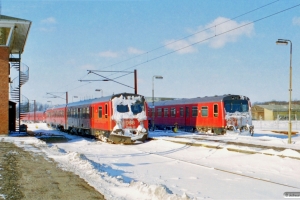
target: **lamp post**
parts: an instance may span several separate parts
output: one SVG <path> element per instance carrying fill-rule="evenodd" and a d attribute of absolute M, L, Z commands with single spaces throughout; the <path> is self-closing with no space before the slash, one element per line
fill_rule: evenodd
<path fill-rule="evenodd" d="M 101 90 L 101 97 L 103 97 L 103 90 L 101 89 L 97 89 L 94 91 L 100 92 Z"/>
<path fill-rule="evenodd" d="M 52 105 L 52 101 L 46 101 L 49 102 L 51 103 L 51 107 Z"/>
<path fill-rule="evenodd" d="M 152 78 L 152 107 L 153 105 L 152 112 L 152 129 L 154 132 L 154 122 L 155 114 L 154 99 L 154 79 L 163 79 L 163 77 L 161 76 L 154 75 Z"/>
<path fill-rule="evenodd" d="M 73 96 L 72 99 L 72 103 L 73 101 L 74 103 L 73 98 L 78 98 L 78 96 Z"/>
<path fill-rule="evenodd" d="M 291 106 L 292 90 L 292 42 L 290 40 L 284 39 L 278 39 L 276 42 L 276 44 L 281 45 L 288 45 L 289 42 L 290 44 L 290 69 L 289 86 L 289 109 L 288 111 L 289 115 L 288 132 L 288 143 L 291 144 L 291 132 L 292 128 L 291 119 Z"/>

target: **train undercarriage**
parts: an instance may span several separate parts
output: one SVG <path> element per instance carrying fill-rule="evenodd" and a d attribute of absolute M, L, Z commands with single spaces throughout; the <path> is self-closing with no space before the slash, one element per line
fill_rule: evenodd
<path fill-rule="evenodd" d="M 106 142 L 116 144 L 132 144 L 137 141 L 144 142 L 148 139 L 148 133 L 146 132 L 143 133 L 140 131 L 132 129 L 123 129 L 112 131 L 94 129 L 84 128 L 72 127 L 68 127 L 68 129 L 65 129 L 63 125 L 58 124 L 58 125 L 51 124 L 47 124 L 49 128 L 50 127 L 54 129 L 74 135 L 77 135 L 85 137 L 98 139 L 104 142 Z"/>

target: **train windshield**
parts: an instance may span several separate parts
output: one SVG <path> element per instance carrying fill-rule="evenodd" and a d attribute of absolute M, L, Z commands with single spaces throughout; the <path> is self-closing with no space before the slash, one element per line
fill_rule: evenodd
<path fill-rule="evenodd" d="M 246 100 L 226 100 L 228 101 L 224 101 L 224 104 L 226 112 L 232 113 L 237 112 L 248 112 L 249 110 L 248 101 Z"/>
<path fill-rule="evenodd" d="M 144 109 L 144 105 L 140 102 L 135 102 L 137 103 L 133 104 L 130 106 L 131 108 L 132 113 L 135 115 L 142 112 Z M 117 111 L 120 113 L 124 113 L 129 112 L 129 108 L 128 105 L 117 105 Z"/>
<path fill-rule="evenodd" d="M 136 104 L 131 105 L 131 110 L 134 115 L 135 115 L 142 112 L 144 109 L 144 105 L 142 103 L 138 102 L 134 103 Z"/>
<path fill-rule="evenodd" d="M 117 105 L 117 111 L 120 113 L 124 113 L 129 112 L 129 110 L 128 105 Z"/>

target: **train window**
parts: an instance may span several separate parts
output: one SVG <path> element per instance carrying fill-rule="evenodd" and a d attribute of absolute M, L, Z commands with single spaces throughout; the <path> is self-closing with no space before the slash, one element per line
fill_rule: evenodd
<path fill-rule="evenodd" d="M 98 110 L 98 117 L 101 118 L 102 118 L 102 107 L 99 107 Z"/>
<path fill-rule="evenodd" d="M 226 112 L 232 113 L 237 112 L 248 112 L 248 101 L 246 100 L 231 100 L 233 101 L 229 100 L 231 101 L 224 101 L 224 105 Z"/>
<path fill-rule="evenodd" d="M 183 107 L 181 107 L 180 110 L 180 117 L 183 117 L 184 115 Z"/>
<path fill-rule="evenodd" d="M 241 108 L 242 112 L 247 112 L 248 110 L 248 105 L 244 104 L 241 103 Z"/>
<path fill-rule="evenodd" d="M 187 117 L 189 117 L 189 108 L 187 106 L 185 110 L 186 116 Z"/>
<path fill-rule="evenodd" d="M 205 106 L 201 108 L 201 114 L 203 117 L 207 117 L 208 115 L 208 108 L 209 107 Z"/>
<path fill-rule="evenodd" d="M 164 108 L 164 117 L 168 117 L 168 108 Z"/>
<path fill-rule="evenodd" d="M 192 115 L 193 117 L 197 117 L 198 115 L 198 108 L 195 106 L 193 106 L 192 109 Z"/>
<path fill-rule="evenodd" d="M 171 108 L 171 117 L 175 117 L 176 115 L 176 108 Z"/>
<path fill-rule="evenodd" d="M 157 110 L 157 116 L 160 117 L 162 116 L 162 110 L 163 109 L 159 108 Z"/>
<path fill-rule="evenodd" d="M 218 105 L 216 104 L 214 104 L 214 117 L 218 117 Z"/>
<path fill-rule="evenodd" d="M 131 106 L 131 110 L 134 115 L 135 115 L 142 112 L 144 109 L 144 108 L 143 104 L 136 102 L 138 103 L 136 103 L 132 105 Z"/>
<path fill-rule="evenodd" d="M 108 118 L 108 106 L 109 105 L 105 104 L 105 118 Z"/>

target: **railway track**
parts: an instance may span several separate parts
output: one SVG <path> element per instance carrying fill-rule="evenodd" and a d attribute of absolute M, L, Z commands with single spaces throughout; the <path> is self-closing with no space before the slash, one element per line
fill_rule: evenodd
<path fill-rule="evenodd" d="M 243 174 L 238 173 L 233 171 L 227 170 L 226 170 L 212 166 L 207 165 L 199 163 L 192 162 L 181 159 L 175 158 L 168 156 L 166 156 L 164 152 L 161 152 L 157 153 L 144 151 L 139 149 L 141 152 L 149 154 L 154 155 L 165 158 L 190 164 L 201 167 L 201 168 L 205 168 L 213 170 L 220 171 L 226 173 L 232 174 L 243 177 L 256 180 L 273 184 L 287 187 L 295 189 L 300 189 L 300 187 L 281 183 L 280 182 L 272 181 L 261 178 Z M 185 144 L 187 145 L 181 148 L 182 149 L 188 148 L 189 144 Z"/>

